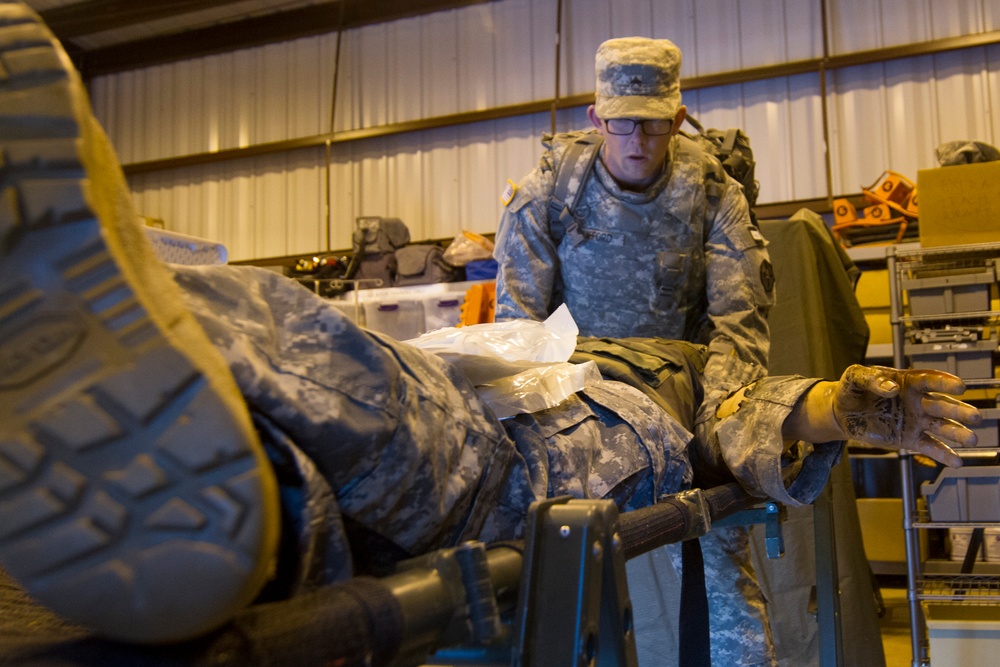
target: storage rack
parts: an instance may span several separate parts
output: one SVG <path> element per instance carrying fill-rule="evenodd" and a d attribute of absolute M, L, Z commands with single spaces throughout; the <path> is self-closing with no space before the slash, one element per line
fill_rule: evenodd
<path fill-rule="evenodd" d="M 886 255 L 890 286 L 890 320 L 892 327 L 894 365 L 899 368 L 910 367 L 906 360 L 917 346 L 906 347 L 906 334 L 917 324 L 933 327 L 953 323 L 982 326 L 984 336 L 996 337 L 1000 311 L 991 310 L 1000 252 L 1000 243 L 905 250 L 890 248 Z M 959 527 L 974 528 L 998 524 L 991 522 L 933 522 L 927 509 L 916 509 L 919 490 L 914 487 L 913 452 L 900 451 L 905 544 L 912 650 L 912 667 L 924 667 L 930 664 L 929 644 L 922 603 L 931 601 L 952 604 L 1000 605 L 1000 576 L 985 574 L 932 574 L 923 572 L 918 531 L 923 529 Z M 985 273 L 993 271 L 993 282 L 986 285 L 986 308 L 970 310 L 960 307 L 954 312 L 912 314 L 912 298 L 904 305 L 904 296 L 914 275 L 967 276 L 981 270 Z M 964 379 L 969 389 L 1000 387 L 1000 379 L 995 378 L 992 353 L 989 353 L 989 378 Z M 961 456 L 996 455 L 1000 448 L 955 448 Z M 953 310 L 953 297 L 965 288 L 946 289 L 948 303 L 945 310 Z M 953 364 L 953 356 L 947 362 Z"/>

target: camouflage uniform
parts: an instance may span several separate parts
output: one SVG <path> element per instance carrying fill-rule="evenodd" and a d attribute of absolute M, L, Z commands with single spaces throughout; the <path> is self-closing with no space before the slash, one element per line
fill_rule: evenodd
<path fill-rule="evenodd" d="M 734 460 L 737 478 L 758 494 L 771 493 L 790 503 L 810 502 L 827 477 L 830 457 L 808 457 L 816 463 L 792 485 L 794 500 L 783 492 L 782 470 L 796 472 L 804 467 L 783 454 L 780 427 L 795 401 L 815 381 L 773 378 L 745 393 L 738 407 L 717 424 L 715 413 L 697 426 L 698 437 L 638 389 L 616 381 L 601 381 L 554 408 L 499 422 L 456 368 L 429 353 L 355 326 L 328 302 L 276 273 L 251 267 L 173 267 L 187 304 L 227 360 L 250 409 L 280 478 L 290 557 L 280 568 L 279 594 L 289 595 L 375 567 L 380 553 L 403 557 L 477 538 L 489 541 L 519 536 L 528 504 L 546 496 L 568 494 L 578 497 L 611 498 L 625 511 L 654 503 L 660 496 L 690 485 L 689 451 L 725 467 L 724 452 L 732 450 L 717 438 L 767 440 L 766 455 L 751 462 Z M 696 364 L 677 364 L 676 372 L 687 377 L 675 386 L 700 391 Z M 694 406 L 689 396 L 677 404 Z"/>
<path fill-rule="evenodd" d="M 728 393 L 765 375 L 769 342 L 766 316 L 774 300 L 774 281 L 764 239 L 750 221 L 748 205 L 736 182 L 729 178 L 717 199 L 706 194 L 705 181 L 715 159 L 691 148 L 684 136 L 673 137 L 666 169 L 659 179 L 643 193 L 622 190 L 599 158 L 580 195 L 575 221 L 558 244 L 550 226 L 550 199 L 569 141 L 578 135 L 558 135 L 539 163 L 519 184 L 503 215 L 497 232 L 495 256 L 499 263 L 496 317 L 543 319 L 565 302 L 584 336 L 654 336 L 708 344 L 709 354 L 705 371 L 705 404 L 698 420 L 703 422 Z M 773 664 L 774 652 L 762 596 L 751 565 L 746 528 L 716 530 L 701 542 L 719 542 L 704 554 L 712 615 L 713 654 L 718 664 Z"/>
<path fill-rule="evenodd" d="M 586 181 L 575 227 L 556 245 L 549 223 L 549 199 L 570 135 L 562 135 L 541 158 L 541 164 L 521 181 L 501 220 L 496 237 L 495 256 L 500 264 L 497 283 L 496 320 L 527 318 L 543 320 L 565 302 L 584 336 L 613 337 L 652 336 L 708 344 L 711 353 L 706 371 L 710 393 L 717 389 L 724 394 L 764 374 L 768 349 L 767 313 L 774 300 L 774 278 L 763 238 L 750 222 L 747 202 L 731 178 L 716 203 L 705 194 L 705 161 L 715 158 L 678 147 L 685 137 L 673 138 L 672 159 L 660 179 L 643 194 L 620 189 L 599 159 L 592 177 Z"/>

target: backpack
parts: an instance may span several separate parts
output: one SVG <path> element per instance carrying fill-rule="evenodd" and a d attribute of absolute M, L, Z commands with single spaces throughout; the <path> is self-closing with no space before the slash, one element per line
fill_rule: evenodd
<path fill-rule="evenodd" d="M 452 266 L 443 260 L 444 249 L 436 244 L 411 244 L 395 250 L 397 265 L 396 285 L 401 286 L 453 282 L 459 279 L 461 274 L 461 268 Z"/>
<path fill-rule="evenodd" d="M 706 195 L 717 202 L 723 191 L 725 177 L 719 167 L 743 185 L 743 191 L 749 205 L 751 221 L 756 227 L 757 223 L 753 209 L 759 192 L 759 185 L 754 178 L 755 163 L 747 135 L 736 127 L 725 131 L 710 128 L 706 130 L 691 116 L 685 118 L 699 131 L 696 135 L 680 132 L 679 150 L 690 153 L 701 152 L 716 157 L 719 161 L 704 160 Z M 543 136 L 543 145 L 550 149 L 557 139 L 571 141 L 558 165 L 553 190 L 549 200 L 550 235 L 557 247 L 568 231 L 572 232 L 576 226 L 575 210 L 600 151 L 603 140 L 594 130 L 582 132 Z"/>
<path fill-rule="evenodd" d="M 723 168 L 728 175 L 741 184 L 750 209 L 750 215 L 753 225 L 757 225 L 754 209 L 759 193 L 759 182 L 755 180 L 755 161 L 748 136 L 739 128 L 732 128 L 721 130 L 713 128 L 705 129 L 700 122 L 689 115 L 685 119 L 699 131 L 693 135 L 682 131 L 681 134 L 698 144 L 707 153 L 716 157 L 721 163 Z"/>
<path fill-rule="evenodd" d="M 352 235 L 352 255 L 350 264 L 345 274 L 345 279 L 356 280 L 380 280 L 382 288 L 394 285 L 397 275 L 397 265 L 396 250 L 410 242 L 410 233 L 406 225 L 399 218 L 387 218 L 368 216 L 356 218 L 355 230 Z"/>

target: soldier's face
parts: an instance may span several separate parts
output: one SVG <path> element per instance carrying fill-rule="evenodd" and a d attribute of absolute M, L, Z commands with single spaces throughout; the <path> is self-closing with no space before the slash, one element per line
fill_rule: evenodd
<path fill-rule="evenodd" d="M 660 135 L 647 135 L 638 122 L 630 134 L 625 135 L 608 133 L 606 123 L 597 117 L 593 105 L 587 110 L 592 122 L 604 139 L 602 158 L 610 174 L 624 190 L 643 191 L 655 182 L 662 172 L 667 156 L 671 139 L 678 131 L 684 116 L 684 106 L 678 113 L 668 134 Z"/>

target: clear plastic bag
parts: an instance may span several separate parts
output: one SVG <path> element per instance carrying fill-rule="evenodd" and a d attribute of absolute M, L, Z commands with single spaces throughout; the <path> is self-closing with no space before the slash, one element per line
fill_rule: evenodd
<path fill-rule="evenodd" d="M 470 325 L 462 327 L 450 327 L 428 332 L 415 339 L 408 340 L 407 343 L 438 354 L 466 354 L 496 357 L 505 361 L 560 362 L 567 361 L 574 351 L 579 330 L 566 306 L 562 305 L 544 322 L 523 319 Z"/>
<path fill-rule="evenodd" d="M 494 243 L 487 238 L 477 233 L 463 230 L 461 234 L 457 235 L 445 250 L 442 259 L 452 266 L 463 266 L 471 261 L 491 258 L 494 250 Z"/>
<path fill-rule="evenodd" d="M 567 362 L 575 349 L 578 329 L 567 307 L 563 305 L 544 322 L 520 320 L 447 328 L 430 332 L 406 342 L 437 354 L 456 366 L 476 385 L 481 397 L 489 404 L 500 419 L 522 412 L 533 412 L 555 406 L 596 379 L 601 379 L 595 363 L 571 364 Z"/>
<path fill-rule="evenodd" d="M 530 369 L 516 375 L 500 378 L 492 382 L 477 387 L 479 395 L 490 405 L 497 417 L 501 419 L 513 416 L 519 413 L 530 413 L 554 407 L 593 382 L 601 380 L 601 374 L 595 362 L 587 361 L 581 364 L 574 364 L 566 362 L 546 365 Z"/>

